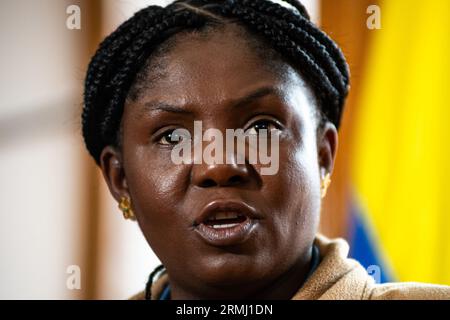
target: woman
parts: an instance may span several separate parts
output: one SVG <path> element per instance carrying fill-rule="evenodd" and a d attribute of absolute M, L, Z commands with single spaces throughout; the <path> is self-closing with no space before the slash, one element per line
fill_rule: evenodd
<path fill-rule="evenodd" d="M 377 284 L 356 261 L 347 258 L 348 246 L 343 240 L 330 240 L 317 234 L 321 201 L 326 192 L 336 155 L 339 123 L 349 86 L 348 67 L 341 52 L 335 43 L 310 22 L 304 7 L 296 1 L 242 0 L 180 0 L 165 7 L 151 6 L 138 12 L 103 41 L 89 66 L 85 86 L 85 104 L 82 117 L 84 138 L 89 152 L 101 168 L 111 193 L 118 202 L 125 218 L 136 219 L 147 241 L 162 263 L 150 276 L 146 290 L 134 298 L 143 299 L 364 299 L 417 298 L 450 298 L 449 287 L 414 284 Z M 244 152 L 227 149 L 223 160 L 222 145 L 211 152 L 211 145 L 201 143 L 221 141 L 227 130 L 244 133 Z M 250 162 L 251 152 L 264 142 L 269 142 L 275 171 L 263 174 L 267 164 L 260 159 Z M 174 161 L 174 156 L 182 150 L 182 161 Z"/>

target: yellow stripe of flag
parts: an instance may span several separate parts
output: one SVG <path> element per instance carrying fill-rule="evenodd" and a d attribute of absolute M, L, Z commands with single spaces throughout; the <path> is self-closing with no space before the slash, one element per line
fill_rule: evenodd
<path fill-rule="evenodd" d="M 389 264 L 397 280 L 450 284 L 450 61 L 450 1 L 435 0 L 421 1 L 399 0 L 386 0 L 381 2 L 381 30 L 370 31 L 375 33 L 365 79 L 356 117 L 352 119 L 356 124 L 352 157 L 352 179 L 365 215 L 364 220 L 369 222 L 377 238 L 379 249 Z"/>

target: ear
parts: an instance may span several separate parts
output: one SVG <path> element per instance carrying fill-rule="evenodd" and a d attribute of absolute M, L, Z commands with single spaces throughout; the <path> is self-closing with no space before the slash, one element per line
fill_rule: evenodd
<path fill-rule="evenodd" d="M 319 131 L 318 134 L 318 157 L 320 173 L 322 178 L 328 173 L 332 173 L 334 166 L 338 144 L 338 135 L 337 130 L 333 123 L 327 121 Z"/>
<path fill-rule="evenodd" d="M 100 158 L 100 164 L 101 168 L 104 178 L 113 197 L 119 202 L 122 196 L 129 197 L 129 192 L 125 174 L 123 166 L 122 156 L 121 151 L 114 147 L 110 146 L 106 146 L 102 151 Z"/>

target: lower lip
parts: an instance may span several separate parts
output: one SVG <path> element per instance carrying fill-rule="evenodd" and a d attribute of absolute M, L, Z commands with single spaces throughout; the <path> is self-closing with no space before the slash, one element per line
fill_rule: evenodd
<path fill-rule="evenodd" d="M 211 226 L 206 225 L 202 223 L 198 225 L 195 229 L 202 239 L 211 245 L 216 246 L 228 246 L 240 244 L 244 242 L 249 239 L 252 234 L 257 226 L 257 220 L 247 218 L 246 220 L 236 225 L 225 228 L 214 228 Z"/>

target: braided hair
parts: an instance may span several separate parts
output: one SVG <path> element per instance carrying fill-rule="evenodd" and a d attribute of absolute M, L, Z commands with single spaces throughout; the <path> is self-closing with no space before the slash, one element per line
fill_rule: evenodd
<path fill-rule="evenodd" d="M 161 274 L 165 269 L 165 267 L 161 264 L 162 265 L 158 265 L 150 274 L 147 281 L 145 291 L 145 300 L 150 300 L 152 299 L 151 294 L 152 285 L 156 276 Z"/>
<path fill-rule="evenodd" d="M 304 7 L 296 0 L 284 0 L 284 5 L 268 0 L 177 0 L 165 7 L 151 5 L 139 11 L 103 40 L 88 66 L 84 91 L 84 106 L 82 114 L 82 131 L 87 149 L 98 165 L 100 161 L 100 154 L 106 145 L 119 145 L 120 125 L 125 101 L 139 80 L 139 75 L 151 59 L 151 55 L 161 47 L 163 43 L 175 34 L 192 30 L 203 31 L 232 21 L 242 26 L 256 39 L 261 39 L 267 47 L 273 49 L 301 72 L 305 80 L 311 87 L 319 103 L 321 121 L 331 121 L 338 129 L 345 99 L 349 88 L 349 73 L 348 66 L 340 49 L 329 37 L 312 23 Z"/>

